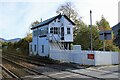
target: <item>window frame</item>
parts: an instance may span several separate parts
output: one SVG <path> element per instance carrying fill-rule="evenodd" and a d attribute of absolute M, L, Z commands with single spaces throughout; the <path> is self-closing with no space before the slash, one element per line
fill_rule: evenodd
<path fill-rule="evenodd" d="M 50 33 L 55 34 L 59 34 L 60 32 L 60 31 L 59 27 L 51 27 L 50 29 Z"/>
<path fill-rule="evenodd" d="M 30 50 L 32 53 L 32 43 L 30 46 Z"/>
<path fill-rule="evenodd" d="M 48 33 L 48 27 L 43 27 L 45 28 L 40 28 L 39 31 L 39 35 L 41 36 L 49 34 Z"/>
<path fill-rule="evenodd" d="M 42 45 L 42 51 L 40 52 L 44 53 L 44 45 Z"/>
<path fill-rule="evenodd" d="M 71 28 L 69 27 L 67 27 L 67 34 L 71 34 Z"/>
<path fill-rule="evenodd" d="M 34 46 L 34 51 L 36 52 L 37 51 L 36 48 L 36 43 Z"/>
<path fill-rule="evenodd" d="M 54 28 L 52 26 L 50 29 L 50 33 L 53 33 L 54 32 Z"/>

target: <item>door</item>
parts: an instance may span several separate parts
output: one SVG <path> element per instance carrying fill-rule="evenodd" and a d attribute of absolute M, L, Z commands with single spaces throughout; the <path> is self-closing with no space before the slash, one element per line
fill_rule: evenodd
<path fill-rule="evenodd" d="M 64 27 L 61 27 L 61 40 L 64 40 Z"/>

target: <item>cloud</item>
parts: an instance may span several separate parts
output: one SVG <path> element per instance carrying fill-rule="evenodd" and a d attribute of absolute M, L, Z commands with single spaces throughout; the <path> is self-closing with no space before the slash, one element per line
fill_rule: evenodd
<path fill-rule="evenodd" d="M 90 23 L 89 18 L 89 13 L 90 9 L 94 12 L 92 13 L 93 19 L 93 24 L 95 24 L 96 20 L 100 20 L 102 14 L 103 15 L 104 15 L 110 23 L 111 27 L 116 24 L 117 24 L 118 18 L 117 20 L 118 15 L 117 10 L 118 10 L 117 8 L 118 2 L 114 0 L 95 0 L 0 0 L 0 37 L 3 37 L 7 39 L 19 37 L 24 37 L 27 31 L 28 33 L 30 25 L 30 23 L 35 21 L 38 20 L 40 21 L 41 17 L 44 20 L 56 15 L 56 10 L 59 5 L 67 1 L 69 1 L 73 2 L 76 7 L 77 11 L 78 11 L 79 15 L 83 17 L 82 19 L 85 23 L 89 24 Z"/>
<path fill-rule="evenodd" d="M 81 16 L 83 17 L 82 20 L 89 25 L 90 23 L 90 18 L 89 20 L 90 16 L 90 12 L 88 11 L 92 10 L 92 19 L 93 17 L 92 21 L 93 19 L 93 24 L 95 24 L 97 20 L 100 20 L 101 19 L 101 15 L 105 15 L 104 16 L 109 22 L 111 27 L 112 27 L 116 24 L 118 23 L 118 1 L 120 0 L 89 0 L 91 1 L 87 0 L 78 0 L 74 2 L 76 3 L 75 4 L 77 8 L 78 12 L 80 15 Z"/>
<path fill-rule="evenodd" d="M 0 34 L 0 37 L 3 37 L 8 39 L 18 37 L 24 37 L 29 30 L 30 24 L 35 21 L 38 20 L 39 22 L 42 17 L 43 19 L 44 20 L 56 15 L 55 10 L 56 12 L 57 7 L 55 7 L 55 6 L 59 5 L 55 3 L 57 2 L 50 2 L 52 3 L 46 2 L 37 2 L 39 3 L 33 2 L 3 2 L 1 3 L 0 4 L 2 4 L 2 6 L 0 6 L 1 12 L 0 10 L 1 15 L 0 18 L 0 22 L 3 22 L 0 25 L 1 26 L 3 27 L 0 27 L 0 32 L 2 32 L 2 34 Z"/>
<path fill-rule="evenodd" d="M 71 1 L 69 0 L 0 0 L 0 2 L 43 2 L 41 3 L 46 2 L 44 3 L 49 2 L 57 2 L 62 3 L 60 2 Z"/>
<path fill-rule="evenodd" d="M 0 10 L 1 15 L 0 22 L 1 22 L 0 27 L 1 25 L 0 30 L 1 33 L 2 31 L 2 35 L 0 35 L 0 36 L 4 37 L 3 36 L 7 38 L 8 38 L 12 37 L 10 36 L 15 37 L 15 35 L 20 35 L 19 32 L 22 28 L 22 26 L 20 24 L 22 23 L 22 19 L 25 12 L 26 10 L 27 12 L 27 8 L 21 3 L 14 3 L 9 2 L 5 3 L 0 3 L 3 5 L 0 7 L 1 11 Z M 24 10 L 23 7 L 20 6 L 24 6 Z"/>

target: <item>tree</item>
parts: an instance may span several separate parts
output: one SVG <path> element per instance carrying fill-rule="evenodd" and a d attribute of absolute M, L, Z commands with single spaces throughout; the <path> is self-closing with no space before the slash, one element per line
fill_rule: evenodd
<path fill-rule="evenodd" d="M 27 33 L 26 37 L 25 38 L 28 42 L 32 42 L 32 33 Z"/>
<path fill-rule="evenodd" d="M 0 42 L 2 45 L 2 47 L 7 46 L 9 44 L 6 42 L 2 42 L 4 41 Z"/>
<path fill-rule="evenodd" d="M 102 48 L 102 42 L 103 41 L 99 40 L 99 31 L 97 27 L 98 26 L 93 25 L 92 28 L 92 44 L 93 50 L 101 50 Z M 90 29 L 91 29 L 89 25 L 88 29 L 89 27 L 89 36 L 90 36 Z M 90 37 L 89 37 L 89 38 L 90 38 Z"/>
<path fill-rule="evenodd" d="M 89 35 L 88 37 L 89 33 L 89 29 L 87 27 L 83 26 L 83 28 L 82 26 L 80 30 L 79 28 L 79 31 L 76 36 L 74 42 L 75 45 L 81 45 L 82 49 L 88 49 L 89 47 L 90 42 L 89 41 Z"/>
<path fill-rule="evenodd" d="M 40 22 L 36 20 L 37 21 L 32 22 L 31 25 L 32 27 L 35 26 L 35 25 L 40 23 Z"/>
<path fill-rule="evenodd" d="M 73 30 L 75 30 L 73 32 L 74 36 L 74 40 L 75 38 L 78 33 L 79 28 L 83 26 L 86 26 L 82 20 L 80 18 L 82 17 L 79 16 L 77 11 L 76 10 L 74 5 L 72 4 L 74 3 L 68 2 L 65 3 L 59 6 L 57 10 L 56 11 L 57 14 L 63 13 L 62 14 L 67 16 L 69 18 L 76 24 Z"/>
<path fill-rule="evenodd" d="M 75 9 L 73 5 L 73 3 L 69 2 L 67 2 L 59 6 L 56 12 L 56 13 L 60 14 L 60 13 L 65 15 L 72 20 L 75 21 L 78 16 L 77 10 L 76 12 Z"/>
<path fill-rule="evenodd" d="M 76 18 L 75 23 L 76 24 L 75 27 L 73 29 L 73 33 L 74 39 L 75 39 L 81 28 L 86 27 L 88 26 L 83 22 L 83 21 L 78 19 L 78 21 Z"/>
<path fill-rule="evenodd" d="M 91 49 L 90 48 L 90 27 L 88 26 L 82 26 L 79 30 L 79 32 L 76 37 L 74 41 L 74 44 L 81 45 L 83 50 Z M 99 39 L 99 35 L 98 30 L 96 26 L 92 26 L 92 33 L 93 37 L 92 35 L 93 39 L 93 44 L 92 42 L 93 46 L 93 50 L 101 50 L 102 46 L 102 43 Z"/>
<path fill-rule="evenodd" d="M 109 23 L 104 17 L 102 14 L 101 20 L 96 22 L 96 24 L 98 27 L 100 31 L 107 30 L 111 30 Z"/>
<path fill-rule="evenodd" d="M 97 26 L 100 31 L 111 30 L 109 23 L 104 17 L 105 16 L 102 16 L 100 21 L 97 21 L 96 24 Z M 115 46 L 113 42 L 113 39 L 109 40 L 105 40 L 105 45 L 106 43 L 105 47 L 107 51 L 113 51 L 118 50 L 118 47 Z M 103 41 L 102 40 L 102 42 L 103 42 Z"/>

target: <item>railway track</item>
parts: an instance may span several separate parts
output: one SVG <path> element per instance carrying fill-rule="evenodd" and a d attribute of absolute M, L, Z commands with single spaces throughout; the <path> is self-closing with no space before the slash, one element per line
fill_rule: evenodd
<path fill-rule="evenodd" d="M 63 70 L 70 73 L 69 73 L 78 74 L 78 75 L 86 76 L 92 78 L 92 79 L 97 79 L 97 80 L 106 80 L 102 78 L 99 78 L 94 76 L 84 74 L 76 72 L 70 70 Z M 25 66 L 22 67 L 27 68 L 28 70 L 30 70 L 38 74 L 40 74 L 40 75 L 44 75 L 50 78 L 51 79 L 57 80 L 56 78 L 50 76 L 43 73 L 40 73 L 40 72 L 34 69 L 32 69 Z M 18 56 L 17 58 L 16 56 L 9 55 L 15 59 L 15 58 L 20 60 L 22 60 L 27 62 L 27 60 L 24 59 L 24 58 Z M 35 62 L 35 65 L 36 65 L 36 63 L 39 63 L 40 62 L 32 61 L 32 64 L 34 64 L 34 62 Z M 52 67 L 54 69 L 58 70 L 58 68 Z M 22 66 L 20 64 L 17 63 L 18 65 Z M 30 59 L 28 62 L 30 62 L 31 63 Z M 14 63 L 16 63 L 15 61 Z M 40 63 L 41 65 L 42 63 Z M 46 67 L 45 64 L 44 65 Z M 10 61 L 10 60 L 9 60 Z M 13 61 L 12 62 L 13 62 Z M 42 66 L 43 66 L 43 65 Z M 51 68 L 51 67 L 50 68 Z"/>
<path fill-rule="evenodd" d="M 49 78 L 51 80 L 52 79 L 53 80 L 57 80 L 57 79 L 52 77 L 39 72 L 39 71 L 36 70 L 23 65 L 9 59 L 4 57 L 1 57 L 4 59 L 17 65 L 19 65 L 19 66 L 24 68 L 30 71 L 31 72 L 36 73 L 38 75 L 42 75 L 47 77 L 45 78 Z"/>
<path fill-rule="evenodd" d="M 12 54 L 8 55 L 10 54 L 4 54 L 11 57 L 15 57 L 13 58 L 17 59 L 27 62 L 40 66 L 51 65 L 51 64 L 54 65 L 54 64 L 60 66 L 72 68 L 78 68 L 80 67 L 76 67 L 74 63 L 74 65 L 66 65 L 66 63 L 64 64 L 65 63 L 60 64 L 62 63 L 55 63 L 51 61 L 52 62 L 44 61 L 42 62 L 38 56 L 37 58 L 35 57 L 30 56 L 32 57 L 28 56 L 30 57 L 26 56 L 24 56 Z M 90 66 L 86 66 L 86 68 L 88 67 Z M 85 67 L 85 66 L 84 65 L 84 67 Z M 82 68 L 82 67 L 81 66 L 81 68 Z"/>
<path fill-rule="evenodd" d="M 5 72 L 2 74 L 2 78 L 11 78 L 19 80 L 22 80 L 19 76 L 15 74 L 11 71 L 7 69 L 7 68 L 0 64 L 1 69 L 2 67 L 2 72 Z"/>
<path fill-rule="evenodd" d="M 8 55 L 3 55 L 5 56 L 9 56 L 15 59 L 18 59 L 28 63 L 34 64 L 40 66 L 45 66 L 45 64 L 37 61 L 36 62 L 29 58 L 30 57 L 26 57 L 14 55 L 11 54 L 11 55 L 6 54 Z"/>

